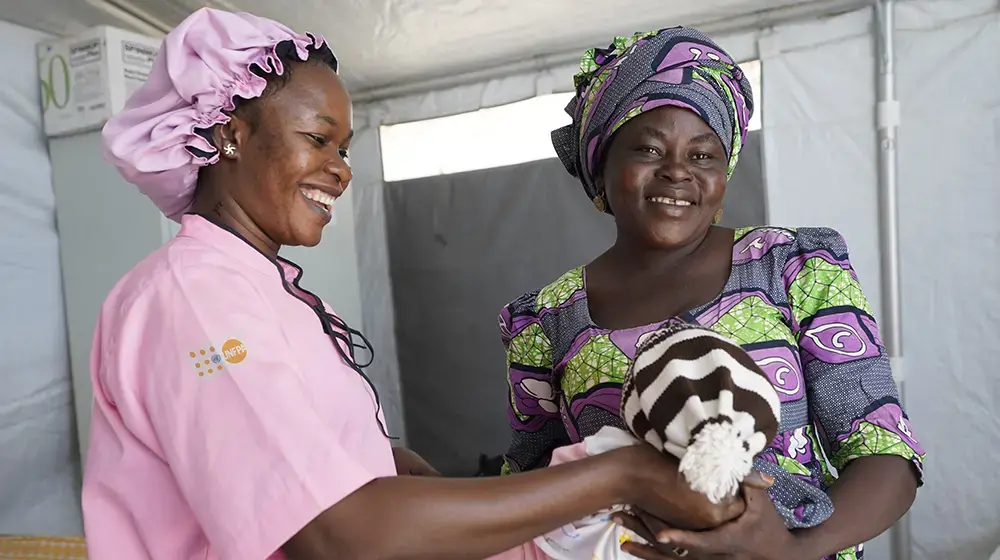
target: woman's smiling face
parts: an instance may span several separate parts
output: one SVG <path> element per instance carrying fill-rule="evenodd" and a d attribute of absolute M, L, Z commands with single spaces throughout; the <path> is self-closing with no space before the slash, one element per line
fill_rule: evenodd
<path fill-rule="evenodd" d="M 727 181 L 728 159 L 719 137 L 703 119 L 692 111 L 677 107 L 663 107 L 641 114 L 622 126 L 611 141 L 600 180 L 617 224 L 619 234 L 650 247 L 668 249 L 685 246 L 700 239 L 711 224 L 722 203 Z"/>

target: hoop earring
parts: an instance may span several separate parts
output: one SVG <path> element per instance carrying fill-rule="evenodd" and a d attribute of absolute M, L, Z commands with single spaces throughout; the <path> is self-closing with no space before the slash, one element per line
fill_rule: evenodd
<path fill-rule="evenodd" d="M 719 224 L 721 220 L 723 214 L 723 210 L 720 208 L 716 213 L 713 218 L 712 223 L 714 225 Z"/>
<path fill-rule="evenodd" d="M 607 209 L 607 204 L 604 198 L 603 194 L 598 193 L 593 199 L 593 203 L 596 209 L 601 213 L 605 213 Z"/>

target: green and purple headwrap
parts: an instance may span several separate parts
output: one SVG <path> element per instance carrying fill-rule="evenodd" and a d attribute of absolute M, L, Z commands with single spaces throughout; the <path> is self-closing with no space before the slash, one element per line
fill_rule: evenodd
<path fill-rule="evenodd" d="M 553 131 L 552 140 L 558 156 L 570 174 L 580 179 L 591 200 L 600 193 L 595 181 L 600 172 L 598 168 L 612 136 L 626 122 L 647 111 L 666 106 L 675 106 L 692 110 L 708 123 L 720 139 L 728 157 L 728 175 L 731 176 L 746 138 L 748 125 L 753 111 L 753 99 L 750 83 L 731 57 L 703 33 L 691 28 L 676 27 L 653 32 L 639 33 L 629 38 L 619 37 L 606 49 L 591 49 L 583 56 L 580 73 L 575 76 L 576 95 L 565 110 L 574 119 L 571 125 Z"/>

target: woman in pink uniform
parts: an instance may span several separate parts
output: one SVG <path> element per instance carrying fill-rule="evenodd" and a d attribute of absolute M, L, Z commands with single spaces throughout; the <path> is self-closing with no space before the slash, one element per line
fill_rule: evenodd
<path fill-rule="evenodd" d="M 353 354 L 365 341 L 317 297 L 299 285 L 302 270 L 277 256 L 281 245 L 316 246 L 337 200 L 352 179 L 346 156 L 352 135 L 351 102 L 337 75 L 337 61 L 322 38 L 296 33 L 278 23 L 248 15 L 202 9 L 167 35 L 148 81 L 104 128 L 105 153 L 123 175 L 182 227 L 176 238 L 141 262 L 115 286 L 102 308 L 92 352 L 93 421 L 82 496 L 89 555 L 96 560 L 313 559 L 481 558 L 502 552 L 589 513 L 624 502 L 667 518 L 680 511 L 713 525 L 736 517 L 746 508 L 741 499 L 714 506 L 679 483 L 675 465 L 648 446 L 635 446 L 558 467 L 509 477 L 460 480 L 398 474 L 436 474 L 412 452 L 391 449 L 375 392 Z"/>

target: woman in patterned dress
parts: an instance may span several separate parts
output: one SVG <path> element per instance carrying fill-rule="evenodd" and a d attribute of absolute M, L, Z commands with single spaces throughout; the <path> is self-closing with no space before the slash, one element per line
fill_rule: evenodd
<path fill-rule="evenodd" d="M 749 83 L 731 57 L 708 38 L 694 29 L 674 28 L 617 39 L 609 48 L 588 51 L 576 80 L 577 95 L 567 108 L 573 124 L 553 132 L 553 143 L 567 170 L 579 179 L 598 210 L 614 216 L 618 236 L 613 246 L 588 264 L 570 271 L 549 285 L 521 296 L 501 310 L 500 323 L 509 368 L 511 445 L 505 456 L 504 473 L 521 472 L 545 466 L 556 447 L 576 443 L 607 425 L 623 427 L 619 414 L 621 383 L 642 334 L 675 320 L 707 326 L 739 343 L 769 376 L 782 401 L 780 433 L 754 464 L 775 481 L 770 490 L 744 488 L 742 515 L 712 531 L 694 533 L 676 530 L 648 516 L 620 520 L 644 536 L 671 541 L 662 551 L 626 544 L 630 552 L 642 558 L 707 557 L 770 559 L 863 558 L 863 543 L 885 531 L 909 509 L 920 483 L 924 451 L 914 437 L 899 399 L 873 314 L 850 262 L 844 238 L 831 229 L 767 227 L 728 229 L 717 225 L 726 186 L 745 138 L 753 104 Z"/>

